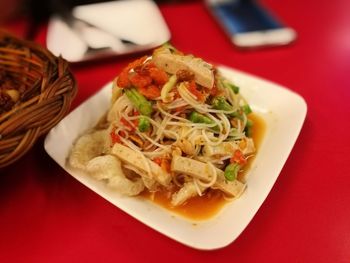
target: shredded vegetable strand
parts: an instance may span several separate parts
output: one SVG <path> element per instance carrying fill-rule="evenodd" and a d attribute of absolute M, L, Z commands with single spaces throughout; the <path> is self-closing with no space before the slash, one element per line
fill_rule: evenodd
<path fill-rule="evenodd" d="M 158 136 L 155 139 L 155 141 L 159 141 L 161 137 L 163 134 L 163 132 L 165 129 L 169 120 L 170 120 L 170 117 L 166 116 L 161 123 L 160 127 L 158 129 L 156 135 Z"/>
<path fill-rule="evenodd" d="M 163 149 L 159 148 L 155 150 L 150 152 L 146 151 L 143 152 L 145 156 L 149 156 L 147 157 L 152 158 L 163 156 L 166 154 L 171 152 L 171 147 L 167 147 L 169 148 Z"/>
<path fill-rule="evenodd" d="M 189 104 L 181 98 L 174 100 L 173 102 L 167 105 L 166 106 L 167 109 L 172 109 L 188 106 Z"/>
<path fill-rule="evenodd" d="M 194 184 L 197 192 L 199 196 L 202 196 L 203 194 L 199 186 L 198 181 L 198 180 L 194 178 L 193 181 Z"/>
<path fill-rule="evenodd" d="M 150 147 L 154 145 L 156 146 L 163 149 L 167 149 L 168 146 L 165 146 L 159 143 L 148 136 L 144 133 L 141 133 L 137 131 L 135 132 L 141 137 L 147 140 L 152 144 L 145 149 L 147 149 L 152 148 Z"/>
<path fill-rule="evenodd" d="M 174 119 L 184 122 L 188 122 L 190 121 L 184 118 L 180 117 L 179 117 L 174 114 L 171 114 L 167 112 L 164 110 L 159 102 L 157 102 L 157 106 L 159 110 L 163 115 L 168 116 Z"/>
<path fill-rule="evenodd" d="M 185 101 L 190 105 L 201 113 L 204 113 L 208 111 L 208 107 L 198 102 L 194 96 L 188 91 L 185 85 L 183 83 L 179 85 L 178 90 L 180 95 L 183 99 Z"/>

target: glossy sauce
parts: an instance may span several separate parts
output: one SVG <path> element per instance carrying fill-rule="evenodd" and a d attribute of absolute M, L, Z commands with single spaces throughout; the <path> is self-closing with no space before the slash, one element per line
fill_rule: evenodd
<path fill-rule="evenodd" d="M 209 218 L 213 216 L 218 213 L 223 206 L 230 201 L 224 198 L 224 196 L 221 191 L 217 190 L 210 189 L 202 196 L 197 196 L 190 199 L 184 204 L 176 207 L 173 207 L 170 202 L 172 193 L 176 192 L 177 188 L 172 192 L 166 191 L 162 191 L 151 193 L 148 191 L 144 191 L 141 196 L 148 199 L 165 208 L 171 211 L 190 219 L 195 220 L 204 220 Z M 258 150 L 261 144 L 266 128 L 264 120 L 260 116 L 256 114 L 250 114 L 249 117 L 254 123 L 252 130 L 252 137 L 254 141 L 256 149 Z M 244 181 L 244 175 L 246 174 L 250 167 L 254 158 L 249 158 L 246 166 L 245 167 L 245 171 L 239 174 L 239 179 Z"/>

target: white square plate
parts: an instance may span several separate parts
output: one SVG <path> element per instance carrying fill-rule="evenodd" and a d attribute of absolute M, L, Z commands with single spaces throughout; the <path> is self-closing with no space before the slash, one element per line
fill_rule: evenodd
<path fill-rule="evenodd" d="M 266 124 L 266 131 L 260 147 L 247 178 L 247 189 L 239 199 L 229 203 L 216 216 L 205 221 L 191 221 L 175 214 L 145 199 L 121 196 L 121 195 L 108 189 L 103 182 L 96 181 L 82 173 L 70 170 L 66 165 L 66 159 L 75 139 L 86 130 L 94 126 L 102 115 L 107 111 L 111 93 L 111 84 L 107 84 L 104 88 L 73 111 L 51 130 L 45 141 L 45 149 L 52 158 L 70 174 L 83 184 L 130 215 L 152 228 L 177 241 L 194 248 L 207 250 L 221 248 L 233 242 L 249 223 L 267 196 L 276 180 L 297 138 L 303 124 L 307 110 L 307 106 L 303 98 L 291 91 L 278 85 L 239 71 L 223 67 L 218 68 L 224 75 L 236 83 L 254 111 L 262 117 Z"/>
<path fill-rule="evenodd" d="M 118 0 L 77 6 L 72 9 L 72 14 L 74 18 L 80 19 L 99 29 L 97 31 L 88 26 L 82 26 L 81 24 L 73 29 L 59 17 L 55 15 L 50 18 L 48 26 L 47 41 L 47 46 L 50 51 L 57 56 L 61 56 L 70 62 L 80 62 L 108 56 L 129 54 L 154 48 L 166 42 L 170 39 L 170 32 L 157 5 L 151 0 Z M 128 44 L 120 40 L 126 40 L 134 44 Z M 95 48 L 94 50 L 89 52 L 89 47 Z"/>

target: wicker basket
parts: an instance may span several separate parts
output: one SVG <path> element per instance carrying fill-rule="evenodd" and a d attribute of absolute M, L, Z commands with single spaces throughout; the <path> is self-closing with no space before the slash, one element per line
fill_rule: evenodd
<path fill-rule="evenodd" d="M 64 117 L 69 110 L 72 100 L 75 96 L 77 91 L 76 82 L 72 74 L 69 70 L 68 63 L 60 57 L 56 57 L 47 50 L 39 45 L 29 41 L 22 40 L 0 30 L 0 141 L 0 168 L 8 165 L 16 161 L 26 153 L 40 136 L 46 133 Z"/>

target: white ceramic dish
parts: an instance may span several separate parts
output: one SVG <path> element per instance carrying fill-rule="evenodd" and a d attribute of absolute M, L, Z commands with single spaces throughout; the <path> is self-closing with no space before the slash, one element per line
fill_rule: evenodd
<path fill-rule="evenodd" d="M 47 47 L 51 52 L 57 56 L 61 55 L 70 62 L 80 62 L 108 56 L 122 55 L 151 49 L 164 43 L 170 39 L 170 32 L 156 4 L 151 0 L 121 0 L 77 6 L 72 10 L 72 15 L 76 18 L 80 19 L 102 30 L 99 30 L 78 24 L 73 28 L 67 25 L 60 17 L 56 16 L 51 17 L 48 24 L 47 43 Z M 133 44 L 126 44 L 120 39 L 131 41 Z M 88 47 L 96 48 L 93 52 Z"/>
<path fill-rule="evenodd" d="M 214 217 L 205 221 L 191 221 L 175 214 L 149 201 L 143 199 L 123 196 L 107 188 L 104 183 L 96 181 L 83 174 L 69 169 L 66 165 L 66 158 L 75 139 L 87 129 L 95 125 L 100 116 L 105 113 L 108 107 L 111 93 L 111 84 L 107 84 L 104 88 L 73 111 L 49 132 L 45 141 L 45 149 L 52 158 L 70 174 L 80 182 L 124 211 L 150 227 L 177 241 L 194 248 L 207 250 L 221 248 L 233 242 L 249 223 L 271 190 L 297 138 L 303 124 L 306 115 L 307 107 L 304 99 L 295 93 L 278 85 L 239 71 L 223 67 L 219 67 L 222 73 L 241 87 L 241 91 L 251 105 L 252 109 L 262 117 L 266 123 L 266 131 L 262 142 L 247 178 L 248 188 L 240 198 L 228 204 Z"/>

